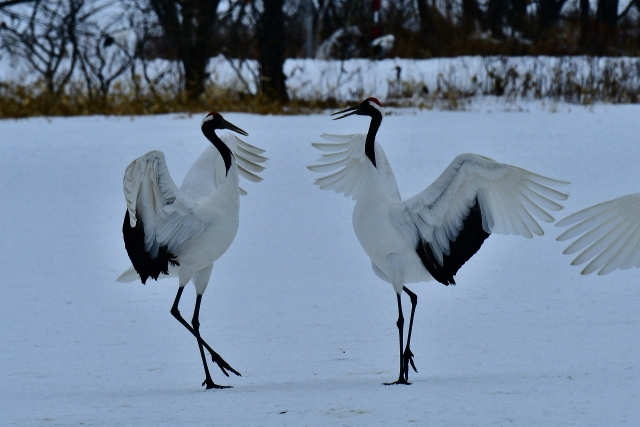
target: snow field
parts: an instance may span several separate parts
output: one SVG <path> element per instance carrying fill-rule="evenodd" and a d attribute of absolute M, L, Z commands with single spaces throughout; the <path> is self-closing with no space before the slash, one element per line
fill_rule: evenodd
<path fill-rule="evenodd" d="M 419 296 L 412 346 L 419 373 L 410 373 L 411 387 L 380 385 L 397 377 L 396 303 L 391 286 L 376 278 L 350 227 L 353 201 L 311 185 L 315 175 L 305 168 L 319 155 L 310 145 L 322 133 L 366 133 L 368 120 L 358 116 L 333 123 L 328 115 L 290 117 L 224 114 L 226 119 L 249 132 L 248 142 L 268 150 L 263 183 L 242 185 L 250 194 L 241 199 L 241 224 L 234 244 L 216 264 L 201 308 L 201 334 L 243 377 L 224 377 L 211 365 L 213 380 L 234 389 L 207 392 L 199 386 L 204 377 L 195 340 L 169 313 L 178 281 L 123 284 L 113 281 L 129 264 L 120 233 L 125 207 L 121 186 L 124 169 L 134 158 L 156 148 L 164 151 L 174 180 L 179 183 L 208 142 L 199 131 L 200 116 L 159 116 L 134 118 L 65 118 L 0 121 L 0 173 L 3 208 L 0 212 L 4 277 L 0 291 L 2 327 L 0 331 L 0 417 L 4 426 L 233 425 L 363 425 L 511 425 L 567 426 L 638 425 L 640 293 L 637 269 L 583 278 L 555 238 L 562 230 L 545 224 L 545 237 L 530 239 L 493 235 L 456 276 L 457 287 L 445 287 L 435 282 L 410 286 Z M 559 179 L 572 181 L 569 200 L 558 218 L 589 205 L 639 190 L 638 106 L 598 106 L 590 109 L 561 107 L 557 112 L 448 112 L 399 110 L 384 119 L 378 137 L 395 171 L 403 197 L 412 196 L 433 181 L 458 153 L 473 152 Z M 190 285 L 181 300 L 182 315 L 190 320 L 195 296 Z"/>

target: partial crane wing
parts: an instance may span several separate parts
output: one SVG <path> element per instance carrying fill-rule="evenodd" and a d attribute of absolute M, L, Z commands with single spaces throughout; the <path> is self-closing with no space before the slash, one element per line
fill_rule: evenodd
<path fill-rule="evenodd" d="M 209 146 L 194 163 L 185 177 L 180 189 L 194 198 L 202 197 L 211 194 L 220 184 L 226 175 L 226 171 L 223 159 L 219 152 L 213 145 Z M 245 142 L 231 133 L 225 133 L 220 138 L 229 148 L 233 152 L 240 176 L 252 182 L 259 182 L 263 180 L 259 175 L 266 167 L 260 165 L 269 159 L 261 155 L 266 151 Z M 247 195 L 246 191 L 239 187 L 240 195 Z"/>
<path fill-rule="evenodd" d="M 322 164 L 307 166 L 310 171 L 329 174 L 315 180 L 315 184 L 325 190 L 333 190 L 356 200 L 363 186 L 365 177 L 365 167 L 369 161 L 366 157 L 365 152 L 366 136 L 361 134 L 343 135 L 322 134 L 321 137 L 331 143 L 312 143 L 312 146 L 325 153 L 318 160 Z M 376 168 L 385 188 L 392 199 L 400 201 L 400 194 L 394 174 L 382 147 L 376 142 L 374 146 L 376 162 Z"/>
<path fill-rule="evenodd" d="M 558 236 L 557 241 L 564 241 L 575 239 L 565 250 L 563 254 L 572 254 L 581 251 L 579 255 L 572 261 L 572 265 L 579 265 L 589 261 L 580 274 L 588 274 L 598 271 L 598 275 L 608 274 L 617 269 L 627 269 L 633 267 L 640 267 L 640 193 L 624 196 L 589 207 L 573 214 L 555 224 L 560 227 L 573 226 Z"/>
<path fill-rule="evenodd" d="M 129 242 L 125 236 L 125 243 L 135 269 L 145 282 L 147 273 L 145 269 L 151 260 L 160 264 L 151 267 L 150 276 L 156 280 L 160 273 L 166 273 L 168 263 L 176 262 L 172 255 L 183 242 L 203 232 L 207 224 L 197 216 L 197 203 L 188 195 L 177 187 L 170 176 L 163 153 L 159 151 L 152 151 L 134 160 L 126 169 L 123 184 L 127 206 L 127 210 L 123 232 L 128 231 Z"/>
<path fill-rule="evenodd" d="M 517 167 L 496 162 L 489 158 L 473 154 L 464 154 L 457 157 L 430 186 L 417 195 L 405 201 L 399 207 L 399 211 L 392 216 L 394 227 L 415 243 L 416 249 L 427 269 L 434 278 L 444 284 L 455 283 L 453 277 L 461 266 L 479 249 L 485 239 L 492 233 L 521 235 L 528 238 L 545 233 L 534 217 L 545 222 L 555 221 L 548 211 L 558 211 L 564 207 L 558 202 L 568 199 L 566 194 L 552 188 L 565 185 L 569 183 L 538 175 Z"/>

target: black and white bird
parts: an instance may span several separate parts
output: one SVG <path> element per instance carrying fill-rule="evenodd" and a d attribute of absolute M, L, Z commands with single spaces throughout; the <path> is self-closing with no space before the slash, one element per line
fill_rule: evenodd
<path fill-rule="evenodd" d="M 418 297 L 405 284 L 435 280 L 445 285 L 455 284 L 454 276 L 463 264 L 473 256 L 491 233 L 520 235 L 530 238 L 534 235 L 542 235 L 543 231 L 535 217 L 545 222 L 555 221 L 548 211 L 558 211 L 564 207 L 557 201 L 566 200 L 568 196 L 550 187 L 562 186 L 569 183 L 538 175 L 517 167 L 500 163 L 480 155 L 464 154 L 457 157 L 431 185 L 414 197 L 402 200 L 394 175 L 383 149 L 374 139 L 386 112 L 376 98 L 368 98 L 360 104 L 334 114 L 344 114 L 339 119 L 355 114 L 372 117 L 367 135 L 321 135 L 328 143 L 313 143 L 314 147 L 323 152 L 317 165 L 308 166 L 311 171 L 328 174 L 314 181 L 321 189 L 337 191 L 356 200 L 352 220 L 355 233 L 360 243 L 371 260 L 373 270 L 378 277 L 392 285 L 397 295 L 398 315 L 397 325 L 400 345 L 400 370 L 398 379 L 391 384 L 408 384 L 408 364 L 417 372 L 410 347 L 413 319 Z M 401 299 L 402 290 L 409 295 L 412 304 L 405 349 L 403 345 L 404 320 Z"/>
<path fill-rule="evenodd" d="M 201 338 L 199 330 L 199 313 L 202 296 L 208 284 L 214 262 L 224 254 L 234 240 L 239 224 L 239 195 L 247 193 L 239 186 L 239 176 L 256 183 L 262 180 L 257 174 L 265 169 L 260 164 L 266 161 L 263 150 L 247 143 L 229 133 L 218 137 L 215 130 L 228 129 L 246 136 L 246 132 L 225 120 L 219 113 L 211 112 L 202 120 L 201 129 L 211 144 L 195 162 L 187 174 L 180 188 L 176 186 L 169 173 L 163 152 L 153 150 L 133 161 L 126 169 L 123 181 L 124 191 L 127 207 L 123 227 L 124 244 L 132 264 L 116 281 L 125 282 L 141 280 L 143 284 L 150 278 L 178 277 L 179 288 L 170 313 L 197 338 L 206 378 L 203 384 L 208 388 L 227 388 L 213 383 L 206 361 L 204 347 L 210 352 L 212 359 L 227 377 L 229 371 L 237 375 L 241 375 L 227 363 Z M 190 281 L 194 284 L 196 291 L 196 301 L 191 325 L 184 320 L 177 308 L 185 285 Z"/>
<path fill-rule="evenodd" d="M 372 56 L 375 59 L 380 59 L 386 57 L 390 53 L 393 48 L 395 41 L 395 36 L 391 34 L 387 34 L 389 35 L 382 36 L 375 39 L 370 43 Z"/>
<path fill-rule="evenodd" d="M 598 271 L 598 275 L 604 275 L 612 272 L 617 269 L 628 269 L 633 267 L 640 268 L 640 193 L 635 193 L 607 201 L 587 208 L 577 212 L 557 222 L 556 226 L 563 227 L 572 226 L 556 238 L 560 241 L 575 240 L 564 250 L 564 254 L 580 253 L 570 264 L 577 265 L 590 261 L 580 273 L 584 275 Z"/>

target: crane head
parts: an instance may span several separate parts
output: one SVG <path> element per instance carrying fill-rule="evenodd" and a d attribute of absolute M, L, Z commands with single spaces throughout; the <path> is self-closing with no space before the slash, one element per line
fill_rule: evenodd
<path fill-rule="evenodd" d="M 248 133 L 234 125 L 225 120 L 222 115 L 216 112 L 209 112 L 203 119 L 201 125 L 201 129 L 206 136 L 210 132 L 220 129 L 228 129 L 235 132 L 248 137 Z"/>
<path fill-rule="evenodd" d="M 341 119 L 354 114 L 359 115 L 364 115 L 372 117 L 378 116 L 381 118 L 385 116 L 385 111 L 381 104 L 379 100 L 373 97 L 369 97 L 361 103 L 356 106 L 352 107 L 346 109 L 332 114 L 332 116 L 339 114 L 347 113 L 343 115 L 334 119 L 335 120 Z"/>

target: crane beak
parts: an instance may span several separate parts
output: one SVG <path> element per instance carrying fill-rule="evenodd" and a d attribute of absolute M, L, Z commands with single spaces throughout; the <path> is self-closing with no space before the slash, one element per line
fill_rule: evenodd
<path fill-rule="evenodd" d="M 358 108 L 359 110 L 360 105 L 357 106 L 353 107 L 351 107 L 346 109 L 332 114 L 331 116 L 338 115 L 338 114 L 347 113 L 339 117 L 332 119 L 335 120 L 341 119 L 354 114 L 357 114 Z"/>
<path fill-rule="evenodd" d="M 234 125 L 227 121 L 223 119 L 221 124 L 222 128 L 228 129 L 232 131 L 236 132 L 244 136 L 248 136 L 248 133 Z"/>

